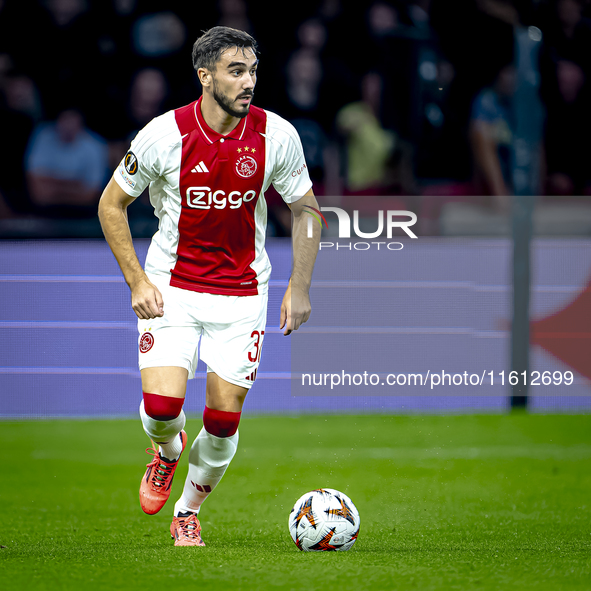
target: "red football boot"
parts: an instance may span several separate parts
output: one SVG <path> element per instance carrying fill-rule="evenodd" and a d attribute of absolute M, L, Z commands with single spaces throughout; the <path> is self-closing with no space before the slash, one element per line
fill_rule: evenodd
<path fill-rule="evenodd" d="M 205 546 L 200 534 L 201 528 L 199 521 L 195 513 L 184 513 L 174 517 L 170 529 L 171 535 L 175 540 L 175 546 Z"/>
<path fill-rule="evenodd" d="M 139 493 L 141 506 L 144 512 L 151 515 L 160 511 L 170 496 L 172 480 L 180 458 L 172 462 L 167 461 L 161 457 L 158 451 L 158 447 L 153 442 L 153 448 L 147 448 L 146 452 L 154 456 L 154 459 L 147 465 L 147 469 L 145 475 L 142 479 Z M 182 451 L 185 447 L 187 442 L 187 436 L 184 430 L 179 435 L 182 440 Z"/>

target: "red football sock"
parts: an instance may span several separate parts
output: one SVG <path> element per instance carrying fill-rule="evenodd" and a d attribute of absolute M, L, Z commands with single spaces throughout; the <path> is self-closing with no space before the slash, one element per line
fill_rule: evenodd
<path fill-rule="evenodd" d="M 184 402 L 184 398 L 179 398 L 143 392 L 144 405 L 144 409 L 147 415 L 156 420 L 161 421 L 167 421 L 172 420 L 178 417 L 182 409 Z"/>
<path fill-rule="evenodd" d="M 237 431 L 241 416 L 241 412 L 235 412 L 223 411 L 212 409 L 206 406 L 203 415 L 203 425 L 206 431 L 212 435 L 222 438 L 233 436 Z"/>

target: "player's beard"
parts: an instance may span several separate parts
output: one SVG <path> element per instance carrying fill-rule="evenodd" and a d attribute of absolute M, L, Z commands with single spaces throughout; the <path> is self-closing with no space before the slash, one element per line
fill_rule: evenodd
<path fill-rule="evenodd" d="M 213 83 L 213 97 L 224 111 L 233 117 L 239 118 L 243 118 L 248 115 L 250 107 L 250 102 L 245 106 L 244 110 L 238 111 L 234 108 L 234 101 L 225 94 L 219 90 L 216 82 L 214 78 Z M 252 97 L 254 92 L 245 92 L 238 96 L 236 99 L 248 96 Z"/>

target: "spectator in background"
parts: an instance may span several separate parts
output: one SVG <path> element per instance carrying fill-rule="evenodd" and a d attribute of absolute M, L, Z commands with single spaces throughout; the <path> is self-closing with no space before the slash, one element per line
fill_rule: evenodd
<path fill-rule="evenodd" d="M 161 11 L 140 16 L 133 25 L 133 39 L 135 51 L 141 56 L 149 58 L 159 58 L 176 54 L 183 48 L 187 35 L 186 27 L 178 15 L 171 11 Z"/>
<path fill-rule="evenodd" d="M 94 103 L 99 103 L 99 108 L 91 110 L 87 109 L 85 113 L 86 124 L 109 140 L 126 140 L 120 136 L 122 124 L 120 120 L 125 114 L 125 107 L 130 84 L 134 74 L 140 67 L 141 58 L 135 53 L 131 32 L 135 22 L 140 16 L 138 0 L 104 0 L 99 4 L 94 5 L 92 11 L 93 25 L 96 29 L 97 47 L 100 56 L 92 77 L 100 79 L 100 87 Z M 105 117 L 105 112 L 109 112 L 109 117 Z"/>
<path fill-rule="evenodd" d="M 406 12 L 413 26 L 420 30 L 421 30 L 428 34 L 431 34 L 430 19 L 431 0 L 414 0 L 410 2 Z"/>
<path fill-rule="evenodd" d="M 312 18 L 303 21 L 297 28 L 295 32 L 295 48 L 285 55 L 278 65 L 278 70 L 284 73 L 284 81 L 280 86 L 279 97 L 281 102 L 275 107 L 291 121 L 298 118 L 310 119 L 322 126 L 326 132 L 330 129 L 336 111 L 332 107 L 333 103 L 338 100 L 338 96 L 335 92 L 335 87 L 327 86 L 327 81 L 331 76 L 331 72 L 324 67 L 324 55 L 327 39 L 327 31 L 320 19 Z M 272 91 L 277 92 L 275 87 Z"/>
<path fill-rule="evenodd" d="M 0 0 L 0 75 L 8 61 L 8 69 L 14 69 L 25 72 L 30 75 L 38 86 L 45 70 L 49 65 L 46 60 L 47 54 L 51 49 L 47 44 L 53 23 L 45 6 L 40 2 L 24 2 L 20 0 Z M 39 59 L 39 53 L 35 48 L 43 48 L 43 61 Z"/>
<path fill-rule="evenodd" d="M 32 123 L 36 123 L 40 121 L 42 117 L 42 109 L 41 100 L 35 84 L 29 76 L 21 72 L 13 70 L 7 74 L 4 80 L 3 90 L 8 108 L 14 112 L 22 114 L 28 118 Z"/>
<path fill-rule="evenodd" d="M 10 210 L 14 213 L 20 214 L 29 212 L 30 206 L 27 195 L 24 171 L 24 158 L 29 139 L 35 125 L 41 119 L 41 103 L 36 87 L 31 78 L 20 72 L 11 71 L 0 79 L 0 124 L 3 140 L 0 144 L 0 171 L 0 191 L 4 197 L 6 206 L 4 213 Z"/>
<path fill-rule="evenodd" d="M 105 134 L 109 142 L 109 155 L 110 169 L 115 168 L 123 157 L 130 142 L 140 129 L 155 117 L 162 114 L 167 110 L 166 103 L 169 93 L 169 85 L 161 70 L 154 68 L 144 68 L 138 70 L 133 77 L 125 101 L 118 102 L 112 106 L 113 112 L 110 119 L 110 125 L 105 126 Z"/>
<path fill-rule="evenodd" d="M 248 17 L 246 2 L 243 0 L 219 0 L 218 5 L 219 14 L 218 25 L 226 26 L 240 30 L 243 30 L 252 33 L 253 27 Z"/>
<path fill-rule="evenodd" d="M 382 81 L 379 74 L 373 72 L 366 75 L 362 81 L 362 100 L 351 103 L 342 108 L 337 115 L 337 128 L 345 139 L 346 147 L 346 186 L 351 193 L 368 189 L 373 189 L 380 194 L 385 182 L 388 161 L 395 148 L 396 136 L 391 132 L 383 129 L 377 115 L 379 109 Z"/>
<path fill-rule="evenodd" d="M 327 32 L 326 28 L 320 19 L 316 18 L 310 18 L 301 23 L 297 30 L 297 37 L 301 47 L 313 51 L 315 54 L 320 55 L 325 47 L 327 40 Z"/>
<path fill-rule="evenodd" d="M 391 3 L 383 1 L 377 1 L 372 3 L 367 12 L 367 17 L 370 33 L 375 39 L 380 40 L 395 34 L 400 26 L 398 12 Z"/>
<path fill-rule="evenodd" d="M 279 104 L 279 110 L 287 115 L 287 119 L 294 125 L 301 139 L 310 177 L 317 183 L 317 194 L 322 194 L 322 186 L 324 171 L 324 149 L 327 143 L 327 138 L 319 122 L 320 115 L 318 109 L 320 98 L 320 87 L 322 80 L 322 65 L 316 52 L 309 48 L 300 48 L 291 54 L 285 66 L 285 82 L 281 87 L 284 93 L 279 93 L 283 99 Z M 278 236 L 289 235 L 292 221 L 290 211 L 284 207 L 282 199 L 271 186 L 265 196 L 268 206 L 269 223 L 268 232 Z"/>
<path fill-rule="evenodd" d="M 541 24 L 544 34 L 544 43 L 545 59 L 550 60 L 560 58 L 579 63 L 585 71 L 589 68 L 591 61 L 591 38 L 591 21 L 583 16 L 584 0 L 551 0 L 551 11 L 546 17 Z M 547 65 L 547 60 L 542 66 Z"/>
<path fill-rule="evenodd" d="M 182 63 L 179 58 L 191 46 L 187 28 L 190 19 L 182 17 L 178 8 L 181 3 L 173 3 L 165 10 L 156 11 L 155 7 L 163 3 L 153 3 L 154 10 L 146 10 L 135 19 L 131 28 L 132 42 L 132 50 L 137 59 L 136 69 L 144 67 L 157 68 L 166 72 L 169 79 L 175 83 L 175 92 L 185 93 L 188 80 L 192 82 L 192 92 L 195 85 L 193 77 L 183 72 Z"/>
<path fill-rule="evenodd" d="M 416 70 L 415 44 L 403 34 L 404 26 L 400 21 L 400 13 L 390 2 L 378 1 L 371 4 L 365 14 L 367 37 L 365 45 L 365 61 L 364 74 L 368 69 L 367 64 L 371 63 L 373 70 L 381 75 L 381 88 L 380 93 L 383 98 L 378 111 L 373 112 L 384 127 L 408 138 L 412 137 L 412 126 L 414 121 L 412 114 L 416 99 L 415 86 L 412 79 Z"/>
<path fill-rule="evenodd" d="M 150 84 L 155 89 L 156 85 L 165 86 L 167 98 L 171 98 L 171 104 L 192 100 L 198 86 L 197 78 L 185 69 L 181 57 L 190 53 L 192 45 L 188 31 L 190 25 L 198 27 L 200 21 L 207 22 L 211 7 L 206 4 L 199 7 L 197 24 L 193 24 L 195 17 L 194 8 L 191 3 L 172 2 L 166 5 L 166 9 L 155 10 L 163 4 L 155 2 L 146 5 L 138 2 L 139 8 L 138 14 L 132 15 L 131 34 L 132 39 L 130 60 L 135 66 L 130 71 L 128 87 L 134 83 L 135 72 L 148 68 L 165 72 L 170 85 L 157 82 L 153 71 Z"/>
<path fill-rule="evenodd" d="M 327 129 L 331 128 L 334 117 L 334 111 L 324 109 L 329 101 L 335 102 L 332 96 L 328 97 L 325 86 L 326 81 L 322 58 L 327 39 L 327 31 L 321 20 L 317 18 L 304 19 L 295 30 L 294 47 L 276 52 L 274 61 L 277 69 L 283 73 L 283 83 L 264 88 L 264 83 L 259 92 L 271 95 L 273 102 L 272 109 L 284 114 L 297 130 L 301 139 L 310 177 L 314 181 L 317 195 L 325 192 L 325 176 L 327 169 L 326 152 L 328 145 Z M 269 222 L 268 231 L 280 236 L 289 235 L 291 230 L 291 214 L 285 208 L 279 195 L 272 189 L 265 194 L 269 209 Z"/>
<path fill-rule="evenodd" d="M 291 115 L 298 114 L 298 115 L 307 114 L 314 115 L 319 103 L 320 97 L 320 88 L 323 73 L 321 63 L 317 54 L 308 49 L 300 49 L 292 54 L 286 66 L 287 78 L 286 92 L 291 106 Z"/>
<path fill-rule="evenodd" d="M 498 213 L 508 213 L 512 191 L 512 183 L 511 179 L 513 126 L 511 118 L 511 100 L 515 91 L 515 69 L 513 65 L 505 65 L 499 72 L 492 87 L 487 88 L 479 93 L 473 103 L 469 131 L 469 137 L 474 164 L 475 182 L 481 193 L 492 197 L 492 206 Z"/>
<path fill-rule="evenodd" d="M 541 90 L 547 113 L 545 136 L 546 167 L 547 173 L 546 194 L 560 196 L 582 194 L 591 179 L 588 169 L 591 156 L 588 138 L 591 131 L 591 115 L 589 111 L 591 64 L 591 21 L 583 16 L 584 3 L 580 0 L 553 0 L 550 14 L 541 24 L 544 33 L 543 46 L 540 58 L 540 67 L 542 78 Z"/>
<path fill-rule="evenodd" d="M 322 185 L 325 166 L 323 151 L 328 141 L 327 137 L 321 125 L 324 115 L 321 111 L 321 87 L 323 75 L 322 65 L 317 53 L 310 47 L 297 50 L 291 55 L 286 67 L 286 82 L 285 89 L 289 103 L 285 109 L 290 121 L 298 131 L 301 139 L 310 175 L 313 181 L 319 185 L 317 193 L 322 195 Z"/>
<path fill-rule="evenodd" d="M 155 117 L 164 112 L 164 102 L 168 94 L 168 85 L 165 76 L 160 70 L 153 68 L 145 68 L 138 71 L 133 80 L 131 87 L 128 109 L 130 128 L 130 134 L 134 135 L 150 121 Z M 133 138 L 126 138 L 130 141 Z"/>
<path fill-rule="evenodd" d="M 382 126 L 378 117 L 380 106 L 383 80 L 377 72 L 370 72 L 363 77 L 361 85 L 362 89 L 362 100 L 351 103 L 342 108 L 337 115 L 337 128 L 345 139 L 346 147 L 346 185 L 348 193 L 361 193 L 377 195 L 385 195 L 394 193 L 415 194 L 411 163 L 403 144 L 396 134 Z"/>
<path fill-rule="evenodd" d="M 106 141 L 85 128 L 82 114 L 77 109 L 68 109 L 61 112 L 55 122 L 42 124 L 35 129 L 28 150 L 26 165 L 27 178 L 31 200 L 40 213 L 66 217 L 83 216 L 94 216 L 100 195 L 108 174 L 108 158 Z"/>
<path fill-rule="evenodd" d="M 36 73 L 42 94 L 47 114 L 54 118 L 63 107 L 64 98 L 83 106 L 88 113 L 100 108 L 100 102 L 101 82 L 94 74 L 100 67 L 100 55 L 97 39 L 99 32 L 93 20 L 87 0 L 48 0 L 44 4 L 49 12 L 50 20 L 46 29 L 40 33 L 41 37 L 37 42 L 42 54 L 42 60 L 38 54 Z"/>
<path fill-rule="evenodd" d="M 154 68 L 143 68 L 135 74 L 131 86 L 124 119 L 120 124 L 122 135 L 120 140 L 110 142 L 109 159 L 109 169 L 114 169 L 122 159 L 130 142 L 141 129 L 154 118 L 162 114 L 167 110 L 165 103 L 169 93 L 169 88 L 166 78 L 161 70 Z M 141 219 L 147 223 L 152 222 L 156 219 L 153 213 L 153 208 L 150 201 L 147 189 L 137 201 L 134 211 L 130 212 L 130 221 L 136 222 Z"/>
<path fill-rule="evenodd" d="M 555 196 L 582 195 L 590 178 L 588 170 L 591 154 L 589 146 L 589 134 L 591 130 L 589 112 L 589 101 L 585 98 L 584 88 L 587 77 L 579 64 L 566 60 L 559 60 L 556 64 L 557 95 L 552 101 L 548 109 L 545 134 L 546 172 L 546 194 Z"/>
<path fill-rule="evenodd" d="M 436 33 L 443 53 L 452 65 L 455 73 L 446 102 L 447 110 L 443 131 L 445 150 L 441 150 L 440 159 L 446 163 L 440 169 L 449 179 L 466 180 L 472 175 L 473 163 L 472 142 L 468 141 L 471 115 L 474 98 L 482 89 L 491 85 L 496 75 L 504 65 L 513 61 L 514 41 L 514 29 L 519 20 L 519 15 L 511 0 L 454 0 L 452 11 L 449 0 L 431 0 L 430 23 Z"/>

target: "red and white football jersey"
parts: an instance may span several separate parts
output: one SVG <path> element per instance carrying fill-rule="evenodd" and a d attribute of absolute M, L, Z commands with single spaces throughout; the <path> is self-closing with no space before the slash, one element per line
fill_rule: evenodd
<path fill-rule="evenodd" d="M 264 247 L 266 234 L 267 210 L 264 193 L 272 183 L 286 203 L 292 203 L 306 194 L 312 186 L 307 169 L 300 139 L 293 125 L 275 114 L 253 106 L 248 114 L 229 135 L 223 136 L 209 128 L 201 115 L 200 100 L 157 117 L 139 132 L 114 175 L 115 180 L 126 193 L 137 198 L 149 184 L 150 199 L 159 220 L 159 229 L 152 239 L 144 269 L 151 274 L 170 274 L 170 285 L 194 291 L 226 295 L 254 295 L 269 280 L 271 265 Z"/>

